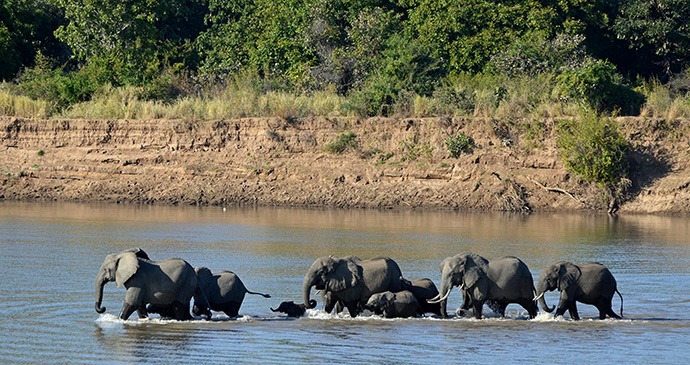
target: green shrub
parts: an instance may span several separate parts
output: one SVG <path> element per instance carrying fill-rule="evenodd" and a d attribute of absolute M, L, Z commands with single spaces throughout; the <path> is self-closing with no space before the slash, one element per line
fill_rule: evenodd
<path fill-rule="evenodd" d="M 357 146 L 356 135 L 350 131 L 351 132 L 341 134 L 335 139 L 329 143 L 325 145 L 325 150 L 329 152 L 334 153 L 340 154 L 349 148 L 356 148 Z"/>
<path fill-rule="evenodd" d="M 608 61 L 596 60 L 580 68 L 566 71 L 557 77 L 558 86 L 560 94 L 568 98 L 580 99 L 588 106 L 600 112 L 618 110 L 625 115 L 637 115 L 644 100 L 644 96 L 621 83 L 621 77 L 617 74 L 615 66 Z"/>
<path fill-rule="evenodd" d="M 467 153 L 471 152 L 474 146 L 474 140 L 470 137 L 461 132 L 457 132 L 456 134 L 445 139 L 445 144 L 447 148 L 451 154 L 451 157 L 456 158 L 460 156 L 463 152 Z"/>
<path fill-rule="evenodd" d="M 44 100 L 51 104 L 58 111 L 76 103 L 89 100 L 93 94 L 100 87 L 92 77 L 88 70 L 66 73 L 59 68 L 55 69 L 51 68 L 51 61 L 47 58 L 39 54 L 36 58 L 36 66 L 25 70 L 20 77 L 18 87 L 22 94 L 36 100 Z"/>
<path fill-rule="evenodd" d="M 590 112 L 582 114 L 579 121 L 561 121 L 557 123 L 557 145 L 562 159 L 567 169 L 586 182 L 595 182 L 614 197 L 617 195 L 616 190 L 627 177 L 628 167 L 628 154 L 631 149 L 631 145 L 621 134 L 618 129 L 618 124 L 610 118 L 602 118 L 598 113 Z"/>

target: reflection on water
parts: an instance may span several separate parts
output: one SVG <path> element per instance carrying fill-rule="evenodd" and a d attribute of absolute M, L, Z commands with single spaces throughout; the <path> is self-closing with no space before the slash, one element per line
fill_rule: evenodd
<path fill-rule="evenodd" d="M 690 302 L 686 293 L 690 275 L 690 221 L 687 217 L 554 214 L 515 215 L 443 212 L 246 208 L 207 208 L 0 202 L 0 241 L 3 263 L 0 267 L 0 335 L 3 345 L 0 356 L 6 362 L 202 362 L 398 362 L 421 361 L 459 362 L 500 361 L 551 362 L 557 350 L 575 354 L 580 362 L 627 361 L 670 362 L 690 358 Z M 542 268 L 559 259 L 579 263 L 597 260 L 610 268 L 624 297 L 625 320 L 592 320 L 599 314 L 593 306 L 578 305 L 582 321 L 577 322 L 544 314 L 530 321 L 517 304 L 507 307 L 507 318 L 499 318 L 485 308 L 486 320 L 458 318 L 447 320 L 431 317 L 400 320 L 389 320 L 368 316 L 353 319 L 310 310 L 306 318 L 288 319 L 269 310 L 284 300 L 301 301 L 301 280 L 314 259 L 324 255 L 371 257 L 384 255 L 395 259 L 408 279 L 429 277 L 439 285 L 439 264 L 444 257 L 471 250 L 488 258 L 512 255 L 520 257 L 531 269 L 536 280 Z M 270 299 L 247 295 L 238 319 L 229 319 L 217 312 L 211 321 L 176 322 L 157 318 L 120 321 L 116 316 L 124 298 L 124 290 L 106 284 L 103 303 L 109 310 L 101 316 L 93 311 L 95 275 L 106 254 L 135 246 L 143 247 L 154 260 L 181 256 L 194 266 L 205 265 L 215 271 L 229 269 L 237 273 L 249 289 L 272 294 Z M 449 298 L 449 309 L 460 305 L 461 297 L 455 290 Z M 548 293 L 547 302 L 556 304 L 557 293 Z M 612 305 L 617 312 L 620 304 L 616 296 Z"/>

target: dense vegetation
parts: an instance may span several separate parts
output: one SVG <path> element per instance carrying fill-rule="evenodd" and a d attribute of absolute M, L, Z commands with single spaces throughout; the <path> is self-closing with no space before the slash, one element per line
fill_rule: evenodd
<path fill-rule="evenodd" d="M 218 119 L 251 116 L 275 116 L 290 119 L 307 115 L 386 116 L 480 116 L 498 124 L 531 125 L 526 134 L 540 134 L 537 121 L 544 117 L 568 117 L 557 123 L 559 148 L 566 167 L 586 181 L 599 183 L 609 199 L 618 200 L 627 185 L 627 155 L 631 148 L 608 115 L 640 115 L 665 118 L 690 117 L 690 3 L 686 0 L 170 0 L 0 0 L 0 114 L 34 117 Z M 473 150 L 473 138 L 459 131 L 444 141 L 452 158 Z M 324 147 L 332 153 L 341 153 L 358 143 L 351 131 Z"/>
<path fill-rule="evenodd" d="M 421 0 L 174 0 L 165 2 L 145 0 L 0 0 L 0 77 L 6 81 L 0 91 L 0 110 L 7 114 L 38 116 L 184 117 L 213 118 L 268 114 L 286 116 L 337 113 L 343 115 L 554 115 L 573 114 L 573 105 L 583 104 L 601 112 L 689 115 L 690 63 L 690 3 L 682 0 L 473 0 L 453 1 Z M 241 108 L 222 108 L 224 103 L 244 103 Z"/>

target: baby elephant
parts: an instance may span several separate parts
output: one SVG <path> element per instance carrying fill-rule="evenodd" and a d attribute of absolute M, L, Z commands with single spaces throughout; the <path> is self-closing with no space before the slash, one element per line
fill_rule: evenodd
<path fill-rule="evenodd" d="M 306 310 L 306 307 L 304 303 L 296 304 L 292 301 L 283 301 L 277 309 L 269 308 L 274 312 L 279 312 L 286 313 L 288 317 L 299 317 L 303 316 Z M 311 299 L 310 302 L 310 308 L 314 308 L 317 304 L 315 300 Z"/>
<path fill-rule="evenodd" d="M 378 315 L 382 315 L 386 318 L 403 318 L 412 317 L 418 314 L 422 315 L 423 313 L 419 304 L 413 293 L 407 290 L 394 293 L 389 291 L 373 294 L 364 306 L 364 308 L 369 310 Z"/>
<path fill-rule="evenodd" d="M 230 317 L 236 317 L 243 301 L 246 293 L 260 295 L 268 299 L 271 295 L 248 291 L 239 277 L 230 271 L 223 271 L 216 273 L 212 273 L 207 267 L 197 267 L 195 270 L 197 274 L 198 287 L 194 295 L 194 304 L 192 312 L 198 316 L 205 315 L 209 320 L 211 316 L 211 310 L 224 312 Z"/>
<path fill-rule="evenodd" d="M 623 298 L 618 290 L 616 281 L 612 274 L 604 265 L 597 263 L 590 263 L 578 266 L 569 262 L 562 261 L 553 264 L 542 271 L 536 290 L 538 295 L 534 299 L 539 301 L 543 309 L 548 312 L 552 312 L 554 308 L 549 308 L 544 298 L 544 292 L 558 289 L 560 292 L 560 300 L 556 310 L 556 316 L 562 316 L 567 309 L 573 321 L 579 319 L 576 302 L 593 305 L 599 309 L 599 319 L 605 319 L 607 315 L 616 318 L 621 318 L 612 309 L 612 298 L 616 292 L 621 299 L 621 316 L 623 309 Z"/>

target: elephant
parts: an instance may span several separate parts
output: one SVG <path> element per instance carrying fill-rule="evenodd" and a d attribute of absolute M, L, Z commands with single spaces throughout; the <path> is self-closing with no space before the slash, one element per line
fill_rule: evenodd
<path fill-rule="evenodd" d="M 146 304 L 150 303 L 156 306 L 167 307 L 171 308 L 172 317 L 178 320 L 186 320 L 192 318 L 189 312 L 190 301 L 197 287 L 197 277 L 191 265 L 182 259 L 172 258 L 157 262 L 149 260 L 147 254 L 139 248 L 133 248 L 117 253 L 107 255 L 97 274 L 96 283 L 96 296 L 95 309 L 97 313 L 104 313 L 107 309 L 101 306 L 103 295 L 103 288 L 107 282 L 115 281 L 118 288 L 124 285 L 126 291 L 124 303 L 119 315 L 119 319 L 126 320 L 136 310 L 140 318 L 147 318 Z"/>
<path fill-rule="evenodd" d="M 607 315 L 618 319 L 622 318 L 612 310 L 612 300 L 614 293 L 618 294 L 621 300 L 621 317 L 623 313 L 623 298 L 618 290 L 616 280 L 608 269 L 600 263 L 588 263 L 580 266 L 564 261 L 559 261 L 544 269 L 541 274 L 537 286 L 537 295 L 534 299 L 539 301 L 542 308 L 549 313 L 553 311 L 553 307 L 548 308 L 544 295 L 545 291 L 560 290 L 560 300 L 556 312 L 556 316 L 562 316 L 568 310 L 572 319 L 579 320 L 576 302 L 593 305 L 599 310 L 599 318 L 603 320 Z"/>
<path fill-rule="evenodd" d="M 194 299 L 193 314 L 199 316 L 206 316 L 209 320 L 211 316 L 211 310 L 224 312 L 230 317 L 236 317 L 246 294 L 259 295 L 269 299 L 271 295 L 256 292 L 252 292 L 247 289 L 237 275 L 232 272 L 227 270 L 216 273 L 212 273 L 210 269 L 200 266 L 195 269 L 198 280 L 198 287 L 194 295 Z"/>
<path fill-rule="evenodd" d="M 328 313 L 339 301 L 348 310 L 350 315 L 354 317 L 361 312 L 362 308 L 372 294 L 387 291 L 397 292 L 401 290 L 401 271 L 396 262 L 389 258 L 381 257 L 365 260 L 361 260 L 352 257 L 336 258 L 332 256 L 325 256 L 316 260 L 311 266 L 305 275 L 303 282 L 303 302 L 307 308 L 313 308 L 309 304 L 311 286 L 323 291 L 324 298 L 328 298 L 329 302 L 324 304 L 324 308 Z"/>
<path fill-rule="evenodd" d="M 426 278 L 420 279 L 412 282 L 406 279 L 401 278 L 402 287 L 406 290 L 411 291 L 419 303 L 422 313 L 433 313 L 439 315 L 443 315 L 446 311 L 445 307 L 442 308 L 441 304 L 445 304 L 445 302 L 441 303 L 428 303 L 427 300 L 438 296 L 439 292 L 436 286 L 430 279 Z"/>
<path fill-rule="evenodd" d="M 306 310 L 306 306 L 303 304 L 297 304 L 292 301 L 284 301 L 279 305 L 277 309 L 269 308 L 274 312 L 279 312 L 286 313 L 288 317 L 299 317 L 303 316 Z M 310 300 L 310 306 L 315 307 L 316 305 L 316 300 Z"/>
<path fill-rule="evenodd" d="M 388 291 L 372 294 L 367 302 L 364 306 L 364 309 L 368 309 L 378 315 L 382 315 L 386 318 L 406 318 L 424 314 L 418 301 L 413 293 L 408 290 L 404 290 L 395 293 Z"/>
<path fill-rule="evenodd" d="M 463 307 L 469 308 L 471 304 L 476 319 L 481 319 L 483 303 L 490 304 L 493 310 L 504 317 L 507 305 L 511 303 L 517 303 L 528 311 L 530 318 L 536 317 L 538 308 L 533 297 L 535 291 L 532 276 L 527 266 L 520 259 L 510 256 L 492 260 L 488 260 L 474 253 L 463 253 L 444 259 L 440 266 L 442 277 L 439 295 L 429 300 L 430 304 L 440 302 L 443 309 L 446 305 L 446 301 L 453 287 L 459 286 L 463 296 Z M 442 314 L 447 317 L 445 309 Z"/>

